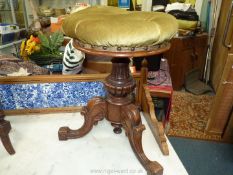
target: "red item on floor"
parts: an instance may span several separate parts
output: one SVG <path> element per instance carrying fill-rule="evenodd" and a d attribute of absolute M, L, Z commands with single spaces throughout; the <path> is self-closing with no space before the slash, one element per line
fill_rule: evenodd
<path fill-rule="evenodd" d="M 148 74 L 147 84 L 152 96 L 154 97 L 169 98 L 169 103 L 166 111 L 166 115 L 164 120 L 162 121 L 164 126 L 169 122 L 169 119 L 171 107 L 172 98 L 173 90 L 171 78 L 169 71 L 169 68 L 168 63 L 166 59 L 161 59 L 160 68 L 160 70 L 156 71 L 149 71 Z"/>

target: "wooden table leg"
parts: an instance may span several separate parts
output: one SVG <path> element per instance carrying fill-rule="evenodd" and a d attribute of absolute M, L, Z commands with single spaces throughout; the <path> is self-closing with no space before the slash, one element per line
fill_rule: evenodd
<path fill-rule="evenodd" d="M 4 114 L 2 110 L 0 110 L 0 137 L 3 144 L 3 145 L 9 154 L 11 155 L 15 154 L 15 151 L 12 145 L 9 137 L 9 133 L 11 129 L 11 126 L 9 121 L 4 120 L 5 115 Z"/>

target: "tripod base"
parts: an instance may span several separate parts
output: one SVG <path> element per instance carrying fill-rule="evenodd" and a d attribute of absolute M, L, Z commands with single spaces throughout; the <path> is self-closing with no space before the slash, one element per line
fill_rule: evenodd
<path fill-rule="evenodd" d="M 144 153 L 142 146 L 142 133 L 145 128 L 141 121 L 140 113 L 138 107 L 133 102 L 132 93 L 136 85 L 135 81 L 130 74 L 129 67 L 129 62 L 130 62 L 128 58 L 112 58 L 112 71 L 110 75 L 106 78 L 105 87 L 108 93 L 106 99 L 98 97 L 93 98 L 88 102 L 87 106 L 83 107 L 81 113 L 84 117 L 84 122 L 83 126 L 79 129 L 73 130 L 67 127 L 61 127 L 58 132 L 59 139 L 61 140 L 74 139 L 79 138 L 85 135 L 100 121 L 105 118 L 110 122 L 114 128 L 113 130 L 116 134 L 120 134 L 122 131 L 121 127 L 123 127 L 128 138 L 132 148 L 137 157 L 141 163 L 150 175 L 163 175 L 163 169 L 161 165 L 157 162 L 149 160 Z"/>

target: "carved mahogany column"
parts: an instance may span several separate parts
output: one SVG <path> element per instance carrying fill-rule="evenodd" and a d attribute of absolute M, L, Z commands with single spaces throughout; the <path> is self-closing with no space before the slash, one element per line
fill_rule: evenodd
<path fill-rule="evenodd" d="M 107 95 L 106 99 L 107 103 L 107 112 L 106 119 L 109 120 L 114 128 L 114 132 L 117 134 L 121 133 L 122 121 L 121 110 L 122 112 L 122 106 L 124 106 L 129 104 L 133 102 L 133 100 L 132 93 L 136 85 L 135 81 L 131 75 L 130 72 L 129 68 L 129 64 L 130 60 L 127 58 L 114 58 L 110 61 L 112 61 L 112 70 L 110 75 L 106 78 L 105 87 L 107 90 Z"/>
<path fill-rule="evenodd" d="M 9 133 L 11 129 L 11 126 L 9 121 L 4 120 L 4 118 L 5 116 L 3 111 L 1 109 L 0 111 L 0 137 L 3 144 L 3 145 L 9 154 L 13 155 L 14 153 L 15 155 L 15 151 L 12 145 L 9 137 Z"/>
<path fill-rule="evenodd" d="M 140 113 L 138 107 L 133 103 L 134 101 L 132 94 L 135 88 L 136 84 L 133 78 L 130 73 L 129 66 L 130 59 L 126 57 L 124 58 L 113 58 L 112 61 L 113 66 L 112 67 L 112 71 L 110 75 L 106 79 L 105 86 L 108 93 L 106 98 L 107 104 L 107 112 L 106 119 L 110 121 L 113 124 L 118 125 L 118 127 L 114 129 L 115 134 L 120 128 L 120 126 L 123 126 L 132 148 L 137 157 L 141 163 L 147 171 L 149 175 L 163 175 L 163 168 L 158 162 L 154 161 L 150 161 L 146 156 L 143 150 L 142 145 L 142 133 L 145 128 L 141 121 Z"/>

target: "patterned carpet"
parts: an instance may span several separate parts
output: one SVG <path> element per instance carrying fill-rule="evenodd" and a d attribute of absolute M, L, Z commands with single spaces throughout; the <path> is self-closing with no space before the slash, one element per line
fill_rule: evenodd
<path fill-rule="evenodd" d="M 220 137 L 215 135 L 208 135 L 204 133 L 205 128 L 207 124 L 208 119 L 208 115 L 210 111 L 211 103 L 214 97 L 213 96 L 203 95 L 198 95 L 200 96 L 195 95 L 185 92 L 179 92 L 175 91 L 173 94 L 172 105 L 172 110 L 170 116 L 170 127 L 167 135 L 170 136 L 174 136 L 190 138 L 196 139 L 211 140 L 220 141 Z"/>

